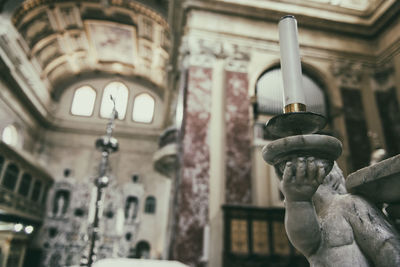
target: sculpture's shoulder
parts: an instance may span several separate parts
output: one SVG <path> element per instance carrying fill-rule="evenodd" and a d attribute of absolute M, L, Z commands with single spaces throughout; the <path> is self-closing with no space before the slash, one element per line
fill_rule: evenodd
<path fill-rule="evenodd" d="M 337 200 L 338 204 L 342 210 L 344 216 L 354 229 L 378 229 L 378 232 L 388 238 L 392 236 L 397 236 L 397 234 L 393 227 L 388 221 L 385 215 L 375 205 L 364 198 L 362 196 L 350 194 L 346 194 L 340 196 Z"/>
<path fill-rule="evenodd" d="M 340 205 L 341 207 L 345 208 L 345 211 L 349 211 L 353 213 L 353 214 L 357 213 L 361 211 L 367 211 L 372 210 L 376 211 L 377 210 L 374 204 L 373 204 L 363 197 L 358 195 L 348 193 L 343 195 L 337 195 L 339 196 L 335 199 L 336 205 Z"/>
<path fill-rule="evenodd" d="M 358 195 L 350 194 L 343 194 L 345 195 L 340 195 L 336 198 L 336 202 L 335 206 L 341 210 L 343 216 L 350 222 L 361 223 L 365 221 L 372 223 L 378 223 L 378 222 L 386 224 L 386 219 L 383 213 L 372 203 L 363 197 Z"/>

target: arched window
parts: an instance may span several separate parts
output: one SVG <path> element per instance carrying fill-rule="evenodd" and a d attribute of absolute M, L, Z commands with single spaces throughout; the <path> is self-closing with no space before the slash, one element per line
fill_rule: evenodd
<path fill-rule="evenodd" d="M 16 146 L 18 143 L 18 132 L 15 126 L 11 124 L 4 128 L 2 134 L 2 138 L 3 142 L 7 144 L 12 146 Z"/>
<path fill-rule="evenodd" d="M 151 196 L 149 196 L 146 198 L 145 207 L 145 213 L 149 213 L 154 214 L 156 209 L 156 201 L 155 197 Z"/>
<path fill-rule="evenodd" d="M 123 83 L 119 82 L 110 82 L 105 88 L 103 94 L 100 111 L 100 116 L 104 118 L 110 118 L 113 108 L 113 102 L 111 99 L 111 95 L 114 99 L 116 104 L 116 109 L 118 113 L 118 119 L 122 120 L 125 116 L 126 112 L 128 97 L 128 89 Z"/>
<path fill-rule="evenodd" d="M 273 69 L 263 74 L 258 80 L 256 85 L 257 103 L 257 114 L 263 114 L 274 115 L 283 113 L 283 85 L 281 69 Z M 308 111 L 314 112 L 319 114 L 326 115 L 326 105 L 322 89 L 307 75 L 303 74 L 303 88 L 305 95 L 305 102 Z"/>
<path fill-rule="evenodd" d="M 133 121 L 137 122 L 146 123 L 151 123 L 153 119 L 154 115 L 154 112 L 155 102 L 153 97 L 146 93 L 142 93 L 136 97 L 134 101 L 132 117 Z"/>
<path fill-rule="evenodd" d="M 141 241 L 137 243 L 135 252 L 135 258 L 144 259 L 149 259 L 150 257 L 150 244 L 146 241 Z"/>
<path fill-rule="evenodd" d="M 19 168 L 14 164 L 12 163 L 8 165 L 5 171 L 5 172 L 2 183 L 4 187 L 10 190 L 14 190 L 18 177 L 19 172 Z"/>
<path fill-rule="evenodd" d="M 75 91 L 71 107 L 71 112 L 73 115 L 86 116 L 91 116 L 93 113 L 94 106 L 96 97 L 96 91 L 92 88 L 89 86 L 82 86 Z"/>
<path fill-rule="evenodd" d="M 26 173 L 24 173 L 21 180 L 18 190 L 18 193 L 23 196 L 27 196 L 29 192 L 30 187 L 32 179 L 32 176 L 30 174 Z"/>
<path fill-rule="evenodd" d="M 256 88 L 257 102 L 254 107 L 254 113 L 256 120 L 254 127 L 254 135 L 256 139 L 270 139 L 275 137 L 269 135 L 265 130 L 265 122 L 269 120 L 274 115 L 283 113 L 283 85 L 281 69 L 277 68 L 268 71 L 261 75 L 256 84 Z M 303 88 L 305 95 L 305 103 L 307 107 L 307 111 L 309 111 L 327 116 L 327 109 L 323 91 L 315 81 L 314 81 L 308 76 L 303 73 Z"/>

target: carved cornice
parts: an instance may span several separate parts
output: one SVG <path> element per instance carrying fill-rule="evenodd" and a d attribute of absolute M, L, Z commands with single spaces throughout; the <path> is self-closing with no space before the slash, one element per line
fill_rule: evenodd
<path fill-rule="evenodd" d="M 190 10 L 203 10 L 236 16 L 247 17 L 255 20 L 270 21 L 276 23 L 283 15 L 292 14 L 300 21 L 304 27 L 323 30 L 367 38 L 373 37 L 379 34 L 383 28 L 389 24 L 400 12 L 400 1 L 394 0 L 383 1 L 382 4 L 377 6 L 372 13 L 366 16 L 353 14 L 341 14 L 334 10 L 324 10 L 321 13 L 321 6 L 326 6 L 326 4 L 321 4 L 318 8 L 306 7 L 316 12 L 306 12 L 298 6 L 304 5 L 303 1 L 292 1 L 297 3 L 287 4 L 278 3 L 276 6 L 267 2 L 279 2 L 277 1 L 249 1 L 249 4 L 244 1 L 214 1 L 190 0 L 186 0 L 184 7 L 187 13 Z M 266 2 L 255 5 L 256 2 Z"/>
<path fill-rule="evenodd" d="M 99 3 L 102 1 L 96 0 L 83 0 L 85 1 L 79 0 L 28 0 L 23 2 L 19 8 L 14 12 L 12 19 L 13 24 L 18 25 L 25 16 L 33 10 L 39 7 L 43 6 L 52 5 L 64 2 L 69 3 L 77 2 L 75 3 L 80 4 L 83 2 L 92 3 Z M 168 22 L 160 14 L 156 12 L 144 5 L 130 0 L 110 0 L 109 3 L 110 6 L 122 7 L 130 10 L 147 16 L 154 20 L 158 23 L 164 27 L 169 27 Z"/>

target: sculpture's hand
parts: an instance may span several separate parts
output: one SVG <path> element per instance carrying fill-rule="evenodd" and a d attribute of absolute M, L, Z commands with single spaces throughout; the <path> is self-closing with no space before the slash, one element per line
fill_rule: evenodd
<path fill-rule="evenodd" d="M 292 162 L 287 162 L 284 170 L 282 179 L 281 184 L 281 188 L 287 202 L 288 201 L 310 201 L 312 197 L 325 177 L 326 176 L 324 166 L 322 161 L 316 160 L 312 157 L 307 158 L 299 157 L 295 163 L 295 167 Z"/>

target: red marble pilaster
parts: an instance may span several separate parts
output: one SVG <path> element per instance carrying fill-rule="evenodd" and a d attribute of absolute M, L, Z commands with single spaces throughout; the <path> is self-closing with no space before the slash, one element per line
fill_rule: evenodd
<path fill-rule="evenodd" d="M 250 103 L 248 95 L 248 86 L 247 73 L 226 71 L 226 132 L 227 136 L 226 143 L 227 147 L 226 168 L 226 203 L 233 204 L 251 204 L 251 147 L 249 115 L 249 111 Z"/>
<path fill-rule="evenodd" d="M 178 224 L 175 238 L 173 254 L 175 259 L 191 266 L 198 266 L 202 255 L 203 245 L 203 229 L 208 220 L 209 192 L 209 145 L 208 140 L 211 100 L 212 74 L 212 69 L 199 67 L 190 67 L 189 72 L 186 99 L 182 146 L 183 158 L 181 169 L 181 181 L 178 194 L 179 212 Z"/>

